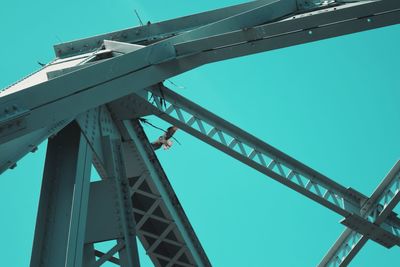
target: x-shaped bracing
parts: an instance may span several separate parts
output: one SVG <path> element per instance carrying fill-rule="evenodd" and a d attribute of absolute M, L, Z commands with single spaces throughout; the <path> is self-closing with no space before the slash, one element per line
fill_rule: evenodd
<path fill-rule="evenodd" d="M 330 179 L 253 136 L 174 92 L 162 85 L 159 85 L 148 89 L 148 97 L 139 97 L 133 102 L 135 106 L 143 106 L 143 112 L 149 112 L 174 125 L 212 146 L 266 175 L 345 217 L 345 219 L 340 222 L 348 227 L 339 239 L 324 258 L 319 266 L 346 266 L 366 242 L 371 239 L 388 248 L 400 244 L 400 219 L 392 211 L 400 199 L 400 162 L 399 160 L 369 199 L 354 189 L 343 187 Z M 113 105 L 122 105 L 120 101 Z"/>
<path fill-rule="evenodd" d="M 399 23 L 400 19 L 400 2 L 396 0 L 365 1 L 341 0 L 260 0 L 185 17 L 111 33 L 55 46 L 55 51 L 58 58 L 39 71 L 0 92 L 0 172 L 15 165 L 16 161 L 35 148 L 42 141 L 58 132 L 81 114 L 87 114 L 107 103 L 129 138 L 136 135 L 124 119 L 150 114 L 154 114 L 178 126 L 189 133 L 274 179 L 336 212 L 346 218 L 341 222 L 349 227 L 342 235 L 319 265 L 346 265 L 366 242 L 371 239 L 387 247 L 399 245 L 400 225 L 398 217 L 392 211 L 399 199 L 398 163 L 370 198 L 352 189 L 346 188 L 218 117 L 163 87 L 161 82 L 170 77 L 208 63 L 337 36 Z M 138 221 L 139 226 L 154 216 L 150 211 L 160 204 L 155 201 L 148 211 L 143 211 L 143 221 Z M 181 249 L 169 263 L 178 262 Z M 93 151 L 101 153 L 99 147 L 92 144 Z M 139 157 L 147 157 L 143 150 Z M 148 163 L 147 170 L 155 167 Z M 139 148 L 138 138 L 133 138 Z M 93 133 L 85 133 L 88 139 Z M 141 194 L 139 190 L 132 194 Z M 107 253 L 102 258 L 108 258 Z"/>

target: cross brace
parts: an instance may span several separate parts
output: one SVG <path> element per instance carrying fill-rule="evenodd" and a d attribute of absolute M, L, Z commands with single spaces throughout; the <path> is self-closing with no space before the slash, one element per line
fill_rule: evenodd
<path fill-rule="evenodd" d="M 347 230 L 338 242 L 339 245 L 345 240 L 347 241 L 334 256 L 346 252 L 353 256 L 346 259 L 343 264 L 347 264 L 354 256 L 358 248 L 369 239 L 373 240 L 384 246 L 389 248 L 395 245 L 400 245 L 400 219 L 392 211 L 400 199 L 400 163 L 399 161 L 369 199 L 353 189 L 347 189 L 319 173 L 260 140 L 165 87 L 161 84 L 148 90 L 148 97 L 141 96 L 140 98 L 147 102 L 147 106 L 141 105 L 144 109 L 142 113 L 151 113 L 174 125 L 205 142 L 298 192 L 331 209 L 344 217 L 342 223 L 354 230 Z M 349 250 L 348 242 L 358 242 L 354 248 Z M 325 262 L 319 266 L 326 266 Z"/>
<path fill-rule="evenodd" d="M 393 168 L 362 207 L 361 213 L 362 217 L 373 223 L 377 226 L 385 225 L 385 221 L 388 216 L 393 216 L 392 210 L 397 205 L 400 200 L 400 179 L 399 175 L 400 167 L 400 162 L 397 162 Z M 347 266 L 365 244 L 366 244 L 370 237 L 371 233 L 362 234 L 362 231 L 355 231 L 349 228 L 347 228 L 341 235 L 318 266 L 320 267 L 327 266 Z M 348 218 L 343 221 L 343 224 L 355 227 L 352 225 L 352 219 Z"/>
<path fill-rule="evenodd" d="M 100 106 L 135 92 L 140 96 L 128 96 L 140 105 L 127 108 L 145 114 L 150 112 L 176 125 L 202 140 L 345 217 L 342 223 L 349 227 L 326 257 L 329 263 L 346 265 L 367 240 L 371 239 L 387 247 L 400 244 L 399 218 L 391 211 L 398 202 L 399 178 L 397 164 L 384 182 L 369 199 L 357 191 L 344 187 L 189 101 L 162 87 L 163 95 L 159 95 L 158 85 L 165 79 L 208 63 L 309 42 L 399 23 L 400 19 L 400 2 L 396 0 L 359 1 L 335 0 L 326 1 L 312 0 L 260 0 L 163 22 L 111 33 L 55 46 L 58 58 L 37 72 L 0 92 L 0 172 L 15 165 L 16 161 L 35 148 L 42 141 L 58 132 L 77 117 L 82 130 L 94 153 L 93 160 L 102 177 L 116 177 L 117 195 L 125 213 L 118 217 L 121 221 L 121 232 L 125 240 L 119 240 L 120 262 L 126 266 L 132 266 L 135 260 L 131 253 L 135 248 L 134 231 L 138 231 L 142 241 L 148 247 L 150 256 L 161 265 L 171 266 L 175 265 L 192 266 L 193 260 L 196 265 L 210 265 L 206 257 L 180 209 L 165 200 L 171 199 L 172 189 L 160 183 L 160 177 L 166 176 L 155 163 L 150 147 L 138 126 L 122 120 L 127 117 L 123 109 L 110 105 L 114 116 L 107 115 L 108 121 L 99 122 L 100 129 L 89 131 L 84 126 L 89 123 L 81 118 L 99 111 Z M 149 176 L 125 177 L 120 153 L 133 145 L 136 152 L 124 153 L 124 157 L 138 157 Z M 144 229 L 152 219 L 168 224 L 164 231 L 155 234 Z M 131 205 L 127 202 L 128 196 L 134 199 L 148 198 L 152 204 L 145 208 Z M 155 102 L 149 102 L 143 93 L 143 88 L 149 88 Z M 161 248 L 169 245 L 182 246 L 175 251 L 166 253 Z M 81 246 L 82 235 L 72 235 L 77 242 L 74 246 Z M 111 123 L 116 118 L 117 127 L 104 127 L 104 123 Z M 86 243 L 89 253 L 83 256 L 94 255 L 94 249 Z M 144 182 L 154 188 L 149 191 L 141 188 Z M 112 250 L 102 256 L 104 260 L 111 259 Z M 126 179 L 133 182 L 132 189 L 122 182 Z M 101 139 L 105 133 L 118 139 Z M 159 207 L 166 212 L 169 216 L 160 216 Z M 76 254 L 70 256 L 80 261 L 80 252 Z M 132 212 L 141 219 L 133 221 Z M 177 238 L 171 240 L 170 233 Z"/>
<path fill-rule="evenodd" d="M 39 73 L 30 76 L 0 93 L 0 106 L 10 110 L 0 122 L 0 145 L 20 136 L 28 134 L 59 121 L 68 120 L 87 110 L 112 101 L 146 87 L 151 86 L 168 78 L 208 63 L 314 41 L 394 24 L 400 21 L 400 2 L 396 0 L 362 1 L 323 6 L 315 10 L 299 9 L 296 0 L 263 0 L 211 12 L 212 16 L 207 19 L 207 13 L 156 24 L 118 32 L 65 44 L 55 47 L 61 57 L 64 51 L 74 51 L 74 57 L 56 60 L 59 62 L 70 62 L 82 60 L 82 68 L 77 71 L 66 72 L 54 79 L 35 81 Z M 144 46 L 123 55 L 104 50 L 104 36 L 117 41 Z M 40 74 L 47 73 L 53 65 L 49 64 Z M 158 28 L 154 32 L 148 31 L 154 27 Z M 73 105 L 74 109 L 66 108 Z M 96 56 L 101 52 L 103 56 Z"/>
<path fill-rule="evenodd" d="M 110 173 L 105 167 L 110 153 L 104 149 L 104 136 L 110 136 L 114 140 L 122 140 L 120 149 L 124 168 L 125 178 L 127 182 L 126 198 L 131 200 L 134 223 L 136 232 L 146 252 L 156 266 L 164 266 L 174 262 L 176 266 L 210 266 L 209 261 L 188 220 L 152 148 L 139 124 L 134 122 L 123 122 L 113 117 L 113 110 L 105 106 L 88 111 L 80 116 L 77 120 L 85 137 L 93 150 L 94 163 L 103 181 L 94 183 L 91 187 L 105 187 L 97 190 L 98 194 L 91 194 L 94 198 L 91 202 L 103 207 L 99 214 L 93 214 L 89 220 L 90 226 L 86 234 L 86 242 L 90 243 L 113 239 L 118 236 L 118 229 L 113 229 L 111 219 L 118 215 L 109 208 L 107 194 L 112 188 L 108 185 Z"/>

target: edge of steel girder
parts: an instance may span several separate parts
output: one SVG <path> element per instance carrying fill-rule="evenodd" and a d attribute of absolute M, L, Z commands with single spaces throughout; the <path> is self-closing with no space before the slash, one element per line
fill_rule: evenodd
<path fill-rule="evenodd" d="M 150 160 L 152 167 L 155 171 L 155 175 L 152 175 L 152 171 L 149 171 L 149 179 L 156 183 L 158 179 L 167 195 L 167 197 L 160 192 L 159 193 L 164 206 L 168 206 L 166 202 L 172 203 L 174 211 L 178 217 L 178 220 L 173 220 L 174 215 L 169 214 L 168 217 L 172 218 L 171 223 L 178 225 L 179 224 L 183 225 L 184 231 L 177 226 L 175 234 L 183 236 L 187 234 L 190 240 L 189 243 L 184 237 L 180 238 L 183 246 L 186 246 L 187 250 L 192 253 L 191 257 L 196 258 L 198 254 L 199 260 L 194 260 L 195 264 L 194 266 L 212 266 L 195 232 L 170 183 L 168 178 L 155 153 L 141 125 L 137 122 L 131 121 L 129 123 L 134 131 L 140 142 L 146 157 Z M 156 257 L 159 262 L 160 256 L 161 255 L 153 254 L 154 251 L 148 251 L 149 247 L 142 241 L 143 233 L 139 228 L 138 230 L 139 238 L 141 238 L 142 243 L 153 262 Z M 187 266 L 180 262 L 173 262 L 178 259 L 171 259 L 171 257 L 167 266 Z M 164 242 L 165 249 L 168 249 L 169 244 L 168 242 Z M 167 257 L 162 259 L 168 261 Z M 142 159 L 145 156 L 141 155 Z M 137 223 L 140 223 L 137 218 Z M 199 261 L 202 263 L 195 263 Z M 193 248 L 196 251 L 192 251 Z M 171 210 L 169 210 L 170 214 Z"/>
<path fill-rule="evenodd" d="M 125 169 L 124 174 L 126 180 L 129 184 L 129 197 L 131 198 L 136 232 L 147 254 L 156 266 L 211 266 L 209 261 L 175 194 L 171 185 L 140 125 L 134 121 L 122 121 L 115 117 L 115 111 L 109 106 L 103 106 L 88 111 L 77 119 L 83 133 L 94 151 L 93 163 L 102 179 L 106 181 L 109 174 L 103 169 L 105 158 L 109 154 L 102 149 L 103 137 L 111 135 L 115 140 L 120 140 L 120 150 Z M 101 242 L 115 236 L 101 234 L 92 231 L 86 241 L 90 243 Z"/>
<path fill-rule="evenodd" d="M 154 27 L 160 27 L 160 34 L 148 36 L 149 47 L 136 50 L 118 58 L 111 58 L 99 64 L 84 64 L 82 71 L 66 74 L 53 81 L 29 84 L 29 89 L 15 86 L 6 90 L 0 98 L 3 108 L 18 108 L 11 114 L 0 114 L 0 122 L 4 127 L 0 131 L 0 137 L 2 144 L 23 135 L 31 133 L 45 127 L 52 129 L 51 122 L 71 119 L 79 113 L 97 105 L 106 103 L 128 94 L 144 85 L 136 86 L 133 81 L 142 80 L 150 85 L 203 64 L 245 55 L 323 39 L 398 23 L 400 11 L 397 0 L 367 1 L 360 1 L 309 13 L 300 14 L 290 19 L 285 19 L 256 26 L 263 21 L 246 21 L 249 17 L 253 20 L 255 12 L 261 12 L 266 8 L 261 6 L 272 1 L 264 1 L 254 1 L 256 9 L 250 11 L 248 5 L 224 8 L 213 14 L 213 18 L 209 19 L 202 13 L 173 20 L 154 24 Z M 100 71 L 108 70 L 117 61 L 125 71 L 115 73 L 115 77 L 126 77 L 125 84 L 131 84 L 132 88 L 123 88 L 113 91 L 111 97 L 109 87 L 98 79 Z M 114 41 L 133 41 L 127 37 L 125 30 L 121 32 L 98 36 L 64 44 L 67 47 L 91 45 L 96 39 L 95 47 L 104 45 L 98 40 L 105 37 Z M 59 95 L 56 101 L 51 97 L 47 99 L 48 93 L 40 95 L 51 87 L 66 83 L 66 81 L 80 82 Z M 17 154 L 5 159 L 2 167 L 8 168 L 37 144 L 29 144 L 18 149 Z M 239 11 L 248 11 L 245 22 L 238 28 L 231 29 L 230 24 L 221 26 L 221 19 L 229 15 L 235 15 L 229 19 L 233 21 L 243 20 L 242 14 L 236 16 Z M 79 56 L 56 60 L 77 63 L 85 57 L 90 57 L 93 53 L 80 54 L 88 51 L 74 47 L 74 51 L 79 51 Z M 140 78 L 146 73 L 138 71 L 145 65 L 160 76 L 152 81 Z M 133 59 L 152 55 L 149 65 L 143 62 L 136 66 L 131 66 Z M 285 7 L 281 14 L 284 18 L 298 9 Z M 220 34 L 207 36 L 200 25 L 207 25 L 207 29 Z M 167 75 L 165 71 L 158 73 L 159 67 L 161 63 L 172 72 Z M 87 101 L 78 108 L 76 100 L 84 96 Z M 36 135 L 33 143 L 40 143 L 46 134 L 41 134 L 39 139 Z M 115 79 L 113 85 L 119 87 L 123 79 Z M 139 42 L 135 37 L 135 30 L 130 29 L 133 40 Z M 97 84 L 86 82 L 90 76 Z M 59 107 L 72 105 L 77 105 L 73 109 Z M 28 79 L 24 79 L 20 84 L 27 86 Z M 174 35 L 183 30 L 187 30 L 180 36 Z M 80 94 L 76 94 L 78 87 L 82 90 Z M 51 90 L 52 94 L 56 92 L 59 94 L 59 90 Z M 141 26 L 144 33 L 147 26 Z M 156 77 L 148 72 L 147 76 Z M 91 93 L 97 96 L 90 98 Z M 93 103 L 89 101 L 99 98 Z M 111 52 L 105 50 L 96 52 Z M 170 30 L 162 29 L 164 26 Z M 125 61 L 130 62 L 125 66 Z"/>

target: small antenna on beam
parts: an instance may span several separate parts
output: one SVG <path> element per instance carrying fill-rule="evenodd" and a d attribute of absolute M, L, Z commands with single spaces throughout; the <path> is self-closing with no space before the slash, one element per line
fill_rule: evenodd
<path fill-rule="evenodd" d="M 143 26 L 143 23 L 136 9 L 134 11 L 138 19 L 141 26 Z"/>

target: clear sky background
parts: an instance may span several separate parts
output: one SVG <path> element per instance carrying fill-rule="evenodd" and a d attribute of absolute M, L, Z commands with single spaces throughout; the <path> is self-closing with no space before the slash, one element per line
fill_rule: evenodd
<path fill-rule="evenodd" d="M 254 55 L 208 65 L 171 79 L 185 89 L 171 88 L 347 187 L 352 187 L 369 196 L 381 180 L 400 157 L 400 77 L 399 69 L 400 25 L 386 28 Z M 157 152 L 168 176 L 213 266 L 315 266 L 344 229 L 338 215 L 259 173 L 179 130 L 176 136 L 183 145 L 174 145 L 170 151 Z M 113 1 L 52 1 L 48 0 L 28 1 L 3 1 L 0 10 L 0 38 L 1 42 L 0 87 L 4 87 L 38 68 L 37 61 L 48 62 L 54 57 L 52 45 L 57 43 L 138 25 L 134 10 L 138 10 L 143 21 L 158 21 L 208 10 L 242 2 L 237 0 L 211 1 L 164 0 L 150 1 L 117 0 Z M 0 176 L 0 266 L 13 267 L 28 266 L 32 244 L 46 145 L 42 144 L 36 153 L 27 155 L 14 170 L 10 170 Z M 399 266 L 400 252 L 398 247 L 388 250 L 370 241 L 352 262 L 351 266 L 369 267 L 380 266 Z M 141 249 L 142 266 L 152 266 Z M 152 140 L 161 134 L 146 127 Z M 165 127 L 166 124 L 151 118 L 152 123 Z"/>

